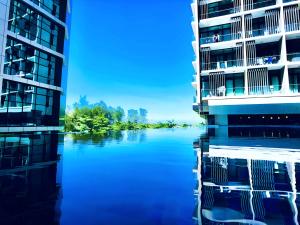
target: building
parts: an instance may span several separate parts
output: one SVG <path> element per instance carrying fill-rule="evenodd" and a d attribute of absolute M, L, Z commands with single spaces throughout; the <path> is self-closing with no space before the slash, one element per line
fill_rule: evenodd
<path fill-rule="evenodd" d="M 66 98 L 65 97 L 67 76 L 67 67 L 69 43 L 70 4 L 70 0 L 0 0 L 0 54 L 1 52 L 0 64 L 0 132 L 3 133 L 19 132 L 54 131 L 60 130 L 63 125 L 63 119 Z"/>
<path fill-rule="evenodd" d="M 209 124 L 224 125 L 252 125 L 281 124 L 300 124 L 300 1 L 288 0 L 196 0 L 191 4 L 194 20 L 191 25 L 196 39 L 192 43 L 195 53 L 193 64 L 195 71 L 194 79 L 192 84 L 196 91 L 193 109 L 207 118 Z"/>

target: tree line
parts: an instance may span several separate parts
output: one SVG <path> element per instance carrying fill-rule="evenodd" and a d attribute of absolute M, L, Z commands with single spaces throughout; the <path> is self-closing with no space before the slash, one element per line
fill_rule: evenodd
<path fill-rule="evenodd" d="M 110 131 L 131 130 L 143 129 L 152 128 L 156 129 L 161 128 L 172 128 L 180 126 L 186 127 L 189 124 L 184 124 L 178 125 L 172 120 L 164 122 L 153 123 L 149 123 L 147 118 L 148 112 L 147 110 L 142 108 L 138 109 L 129 109 L 127 112 L 127 118 L 124 110 L 121 106 L 116 107 L 108 106 L 105 102 L 101 101 L 97 103 L 91 104 L 88 101 L 86 96 L 81 96 L 78 102 L 74 103 L 71 109 L 69 109 L 65 116 L 65 132 L 72 132 L 105 134 Z"/>

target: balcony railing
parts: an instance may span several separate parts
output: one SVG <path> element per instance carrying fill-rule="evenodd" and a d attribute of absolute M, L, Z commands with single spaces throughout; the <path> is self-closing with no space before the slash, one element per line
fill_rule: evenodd
<path fill-rule="evenodd" d="M 268 85 L 266 86 L 250 86 L 249 89 L 249 95 L 270 95 L 278 93 L 280 93 L 281 89 L 281 85 Z"/>
<path fill-rule="evenodd" d="M 262 36 L 268 36 L 268 35 L 280 33 L 280 28 L 275 26 L 275 27 L 269 29 L 263 28 L 259 29 L 251 30 L 245 32 L 245 37 L 248 38 Z"/>
<path fill-rule="evenodd" d="M 275 55 L 273 56 L 264 56 L 260 57 L 252 58 L 247 59 L 247 62 L 248 66 L 264 65 L 275 64 L 279 63 L 280 61 L 280 57 L 279 55 Z"/>
<path fill-rule="evenodd" d="M 226 88 L 225 86 L 221 86 L 216 89 L 202 89 L 202 96 L 207 98 L 212 97 L 217 97 L 234 96 L 240 96 L 244 95 L 244 91 L 245 89 L 244 87 L 240 87 Z"/>
<path fill-rule="evenodd" d="M 274 5 L 276 4 L 276 0 L 263 0 L 265 1 L 261 1 L 251 4 L 246 4 L 244 5 L 245 11 L 250 10 L 261 8 L 269 6 Z"/>
<path fill-rule="evenodd" d="M 293 93 L 300 93 L 300 84 L 290 84 L 290 91 Z"/>
<path fill-rule="evenodd" d="M 283 3 L 293 2 L 294 1 L 298 1 L 296 0 L 283 0 Z"/>
<path fill-rule="evenodd" d="M 243 96 L 245 92 L 245 87 L 238 87 L 228 88 L 224 86 L 222 86 L 215 89 L 203 89 L 201 90 L 203 98 L 207 98 L 214 97 L 212 98 L 218 97 L 237 96 Z M 266 86 L 252 86 L 248 88 L 249 92 L 249 95 L 269 95 L 276 94 L 280 93 L 281 89 L 281 85 L 270 85 Z M 297 88 L 297 93 L 300 92 L 300 85 L 298 85 Z M 296 91 L 296 87 L 292 86 L 295 89 L 292 89 Z"/>
<path fill-rule="evenodd" d="M 212 18 L 221 16 L 228 15 L 240 12 L 240 7 L 234 7 L 236 8 L 229 7 L 231 8 L 221 10 L 213 11 L 214 12 L 203 13 L 201 14 L 201 18 Z"/>
<path fill-rule="evenodd" d="M 290 62 L 300 62 L 300 53 L 291 53 L 287 54 L 287 60 Z"/>
<path fill-rule="evenodd" d="M 241 38 L 242 34 L 243 33 L 230 33 L 232 34 L 217 35 L 213 35 L 210 37 L 204 37 L 200 38 L 200 44 L 206 44 L 222 42 L 227 41 L 236 40 Z"/>
<path fill-rule="evenodd" d="M 244 65 L 243 60 L 225 60 L 227 61 L 222 61 L 206 63 L 202 63 L 202 70 L 215 70 L 231 68 L 238 67 L 242 67 Z"/>

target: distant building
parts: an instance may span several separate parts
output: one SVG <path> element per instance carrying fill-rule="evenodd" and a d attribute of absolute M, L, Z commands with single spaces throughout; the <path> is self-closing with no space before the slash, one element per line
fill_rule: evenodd
<path fill-rule="evenodd" d="M 59 130 L 63 124 L 63 117 L 65 109 L 68 53 L 69 44 L 70 0 L 0 0 L 0 54 L 1 52 L 0 64 L 0 132 L 43 131 L 48 131 Z"/>
<path fill-rule="evenodd" d="M 192 26 L 196 39 L 192 43 L 196 57 L 193 63 L 195 74 L 192 84 L 196 91 L 193 109 L 207 118 L 209 124 L 230 125 L 300 124 L 300 18 L 299 1 L 291 0 L 259 0 L 255 1 L 243 0 L 194 0 L 192 7 L 194 19 Z"/>

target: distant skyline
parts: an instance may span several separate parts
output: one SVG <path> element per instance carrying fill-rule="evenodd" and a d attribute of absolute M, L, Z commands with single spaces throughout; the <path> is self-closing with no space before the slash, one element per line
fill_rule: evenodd
<path fill-rule="evenodd" d="M 90 103 L 102 101 L 114 107 L 120 106 L 127 110 L 133 108 L 144 108 L 148 110 L 148 118 L 152 120 L 165 120 L 170 119 L 190 121 L 198 120 L 199 116 L 192 111 L 192 98 L 195 93 L 191 85 L 192 76 L 194 72 L 191 63 L 194 58 L 194 54 L 191 44 L 193 37 L 191 26 L 191 17 L 190 0 L 154 0 L 150 1 L 124 0 L 109 1 L 105 0 L 92 0 L 86 1 L 81 0 L 73 2 L 69 72 L 67 99 L 67 104 L 70 105 L 79 99 L 80 95 L 86 95 Z"/>

